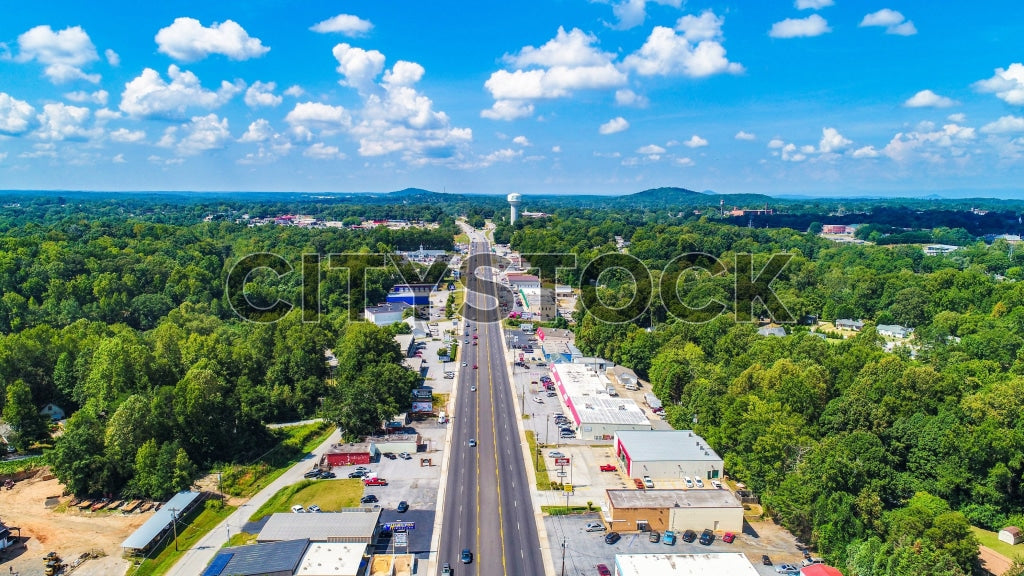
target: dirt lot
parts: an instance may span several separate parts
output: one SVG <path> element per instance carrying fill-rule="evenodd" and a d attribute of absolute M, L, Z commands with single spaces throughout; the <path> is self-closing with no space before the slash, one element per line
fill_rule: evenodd
<path fill-rule="evenodd" d="M 121 559 L 120 543 L 152 516 L 152 512 L 125 515 L 118 512 L 82 512 L 74 508 L 64 512 L 57 512 L 46 506 L 47 497 L 61 495 L 63 488 L 56 479 L 42 480 L 38 476 L 18 482 L 12 490 L 0 490 L 0 517 L 17 536 L 14 526 L 20 528 L 21 538 L 19 545 L 4 552 L 0 559 L 0 575 L 9 573 L 8 566 L 21 576 L 42 576 L 44 565 L 42 559 L 49 551 L 56 551 L 68 564 L 82 553 L 94 550 L 102 550 L 106 557 L 84 561 L 73 573 L 77 576 L 91 576 L 125 574 L 129 563 Z M 65 504 L 71 497 L 64 497 L 60 501 Z"/>

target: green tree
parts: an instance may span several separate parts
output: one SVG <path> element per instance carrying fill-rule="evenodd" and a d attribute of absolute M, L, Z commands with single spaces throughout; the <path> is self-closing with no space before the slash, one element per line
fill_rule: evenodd
<path fill-rule="evenodd" d="M 48 436 L 47 425 L 47 417 L 41 414 L 33 402 L 31 390 L 23 381 L 19 379 L 7 386 L 5 403 L 2 414 L 4 419 L 10 427 L 12 432 L 8 440 L 16 448 L 23 451 L 28 449 L 34 443 Z"/>

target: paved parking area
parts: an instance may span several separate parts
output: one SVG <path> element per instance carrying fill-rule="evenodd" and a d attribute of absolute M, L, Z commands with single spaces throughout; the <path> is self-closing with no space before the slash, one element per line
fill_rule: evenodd
<path fill-rule="evenodd" d="M 599 513 L 583 515 L 544 517 L 549 540 L 546 544 L 551 550 L 556 572 L 561 572 L 562 544 L 565 540 L 565 575 L 570 576 L 591 576 L 596 574 L 595 565 L 603 563 L 612 568 L 615 554 L 646 554 L 650 553 L 691 554 L 726 552 L 743 552 L 762 576 L 776 575 L 775 567 L 783 563 L 798 563 L 802 557 L 795 547 L 795 540 L 779 527 L 763 523 L 745 527 L 744 533 L 731 544 L 721 541 L 721 534 L 717 534 L 716 541 L 709 546 L 684 542 L 679 538 L 674 546 L 650 542 L 647 533 L 622 533 L 622 539 L 612 546 L 604 543 L 605 532 L 586 532 L 585 526 L 588 522 L 601 521 Z M 769 554 L 774 566 L 761 565 L 761 554 Z"/>

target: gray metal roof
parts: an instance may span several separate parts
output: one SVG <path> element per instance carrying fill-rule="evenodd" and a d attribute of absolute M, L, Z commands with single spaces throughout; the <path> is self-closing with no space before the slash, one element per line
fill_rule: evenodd
<path fill-rule="evenodd" d="M 301 561 L 309 544 L 309 540 L 302 539 L 298 540 L 261 543 L 223 549 L 218 556 L 231 554 L 230 559 L 220 571 L 212 574 L 204 573 L 204 576 L 217 576 L 221 575 L 240 576 L 246 576 L 266 574 L 281 572 L 294 573 Z"/>
<path fill-rule="evenodd" d="M 201 494 L 197 492 L 185 491 L 177 494 L 165 504 L 146 522 L 121 543 L 122 548 L 140 550 L 145 548 L 161 533 L 170 526 L 175 512 L 180 517 L 182 511 L 190 507 Z"/>
<path fill-rule="evenodd" d="M 277 513 L 270 516 L 257 538 L 258 542 L 302 539 L 308 539 L 315 542 L 340 541 L 357 541 L 370 542 L 377 527 L 381 509 L 362 509 L 361 511 L 329 512 L 300 514 L 292 513 Z"/>
<path fill-rule="evenodd" d="M 633 462 L 696 461 L 722 461 L 721 457 L 712 449 L 708 445 L 706 441 L 691 430 L 647 430 L 643 431 L 619 431 L 615 433 Z"/>
<path fill-rule="evenodd" d="M 728 490 L 717 489 L 659 490 L 637 490 L 606 490 L 608 499 L 613 508 L 632 509 L 684 508 L 742 508 L 741 502 Z"/>

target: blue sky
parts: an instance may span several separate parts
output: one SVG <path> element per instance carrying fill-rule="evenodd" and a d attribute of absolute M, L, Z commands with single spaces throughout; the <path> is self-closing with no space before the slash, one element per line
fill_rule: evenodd
<path fill-rule="evenodd" d="M 661 185 L 731 193 L 842 195 L 947 195 L 1024 196 L 1024 3 L 1004 1 L 963 4 L 901 1 L 796 0 L 728 3 L 673 0 L 560 0 L 530 3 L 414 2 L 307 2 L 256 0 L 246 2 L 86 2 L 7 3 L 0 24 L 0 189 L 339 191 L 383 191 L 411 187 L 472 193 L 629 193 Z"/>

